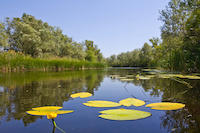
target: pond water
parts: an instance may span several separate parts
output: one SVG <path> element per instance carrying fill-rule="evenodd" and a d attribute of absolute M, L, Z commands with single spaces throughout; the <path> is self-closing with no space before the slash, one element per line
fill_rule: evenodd
<path fill-rule="evenodd" d="M 64 110 L 74 110 L 74 112 L 69 114 L 59 115 L 55 120 L 58 126 L 63 129 L 67 133 L 134 133 L 147 133 L 184 132 L 188 132 L 192 133 L 200 131 L 200 80 L 181 79 L 190 84 L 192 88 L 180 82 L 167 78 L 160 78 L 156 77 L 149 79 L 144 79 L 136 80 L 135 77 L 138 73 L 142 73 L 140 69 L 110 69 L 108 70 L 94 70 L 80 71 L 58 72 L 35 72 L 13 73 L 0 74 L 0 132 L 3 133 L 53 133 L 51 132 L 60 133 L 58 129 L 53 130 L 52 122 L 43 116 L 33 116 L 26 114 L 26 111 L 30 110 L 34 107 L 37 107 L 51 105 L 62 106 Z M 171 111 L 165 111 L 153 110 L 144 106 L 136 107 L 132 106 L 128 107 L 123 106 L 119 107 L 105 108 L 98 108 L 86 106 L 82 104 L 90 100 L 103 100 L 117 102 L 128 97 L 134 97 L 144 101 L 147 103 L 145 104 L 164 101 L 184 103 L 186 106 L 182 109 Z M 100 111 L 108 109 L 118 109 L 116 108 L 135 109 L 152 113 L 152 116 L 140 120 L 118 121 L 108 120 L 98 117 Z M 70 98 L 70 95 L 79 92 L 89 92 L 93 94 L 93 96 L 83 99 L 77 98 Z M 123 77 L 127 77 L 134 80 L 123 80 Z"/>

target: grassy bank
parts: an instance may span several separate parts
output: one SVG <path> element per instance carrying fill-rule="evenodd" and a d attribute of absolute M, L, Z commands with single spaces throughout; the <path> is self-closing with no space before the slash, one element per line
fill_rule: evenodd
<path fill-rule="evenodd" d="M 0 53 L 0 71 L 4 72 L 8 72 L 27 71 L 56 71 L 71 70 L 90 69 L 96 69 L 105 67 L 106 66 L 102 63 L 92 62 L 77 60 L 62 58 L 45 59 L 39 58 L 33 58 L 29 56 L 27 56 L 21 53 L 17 53 L 13 51 L 8 51 L 10 52 L 4 52 Z"/>

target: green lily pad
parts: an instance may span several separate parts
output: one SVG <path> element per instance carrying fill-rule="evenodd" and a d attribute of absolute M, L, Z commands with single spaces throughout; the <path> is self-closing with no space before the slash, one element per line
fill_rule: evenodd
<path fill-rule="evenodd" d="M 136 78 L 138 79 L 143 80 L 147 80 L 152 78 L 150 77 L 140 76 L 138 77 Z"/>
<path fill-rule="evenodd" d="M 45 106 L 41 107 L 31 108 L 34 110 L 39 110 L 37 111 L 44 110 L 58 110 L 64 107 L 56 106 Z"/>
<path fill-rule="evenodd" d="M 94 107 L 113 107 L 122 106 L 120 104 L 115 102 L 107 101 L 95 100 L 97 101 L 87 101 L 87 103 L 83 103 L 84 105 Z"/>
<path fill-rule="evenodd" d="M 120 79 L 120 81 L 133 81 L 135 79 L 131 79 L 125 78 L 127 79 Z"/>
<path fill-rule="evenodd" d="M 151 116 L 151 113 L 137 110 L 123 109 L 112 109 L 110 110 L 106 110 L 98 112 L 103 114 L 99 115 L 99 117 L 106 119 L 113 120 L 134 120 L 141 119 Z"/>
<path fill-rule="evenodd" d="M 76 97 L 84 98 L 92 96 L 92 94 L 87 92 L 82 92 L 78 93 L 72 94 L 70 96 L 73 98 L 78 98 Z"/>
<path fill-rule="evenodd" d="M 151 107 L 151 109 L 160 110 L 175 110 L 180 109 L 186 106 L 184 105 L 186 104 L 178 103 L 174 103 L 166 102 L 162 102 L 160 103 L 152 103 L 145 106 L 147 107 Z"/>
<path fill-rule="evenodd" d="M 145 102 L 141 100 L 134 98 L 128 98 L 124 99 L 119 102 L 121 105 L 128 106 L 134 105 L 135 106 L 141 106 L 145 104 Z"/>
<path fill-rule="evenodd" d="M 182 78 L 195 79 L 200 79 L 200 77 L 198 76 L 189 75 L 183 76 L 183 75 L 178 78 Z"/>

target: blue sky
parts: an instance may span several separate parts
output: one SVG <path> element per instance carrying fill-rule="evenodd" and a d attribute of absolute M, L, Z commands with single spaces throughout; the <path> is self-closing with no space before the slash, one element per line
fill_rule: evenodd
<path fill-rule="evenodd" d="M 160 37 L 160 26 L 163 24 L 158 20 L 159 16 L 159 10 L 164 9 L 167 4 L 170 0 L 1 0 L 0 9 L 0 21 L 2 21 L 7 17 L 21 17 L 23 13 L 26 13 L 34 16 L 38 19 L 42 19 L 42 20 L 47 22 L 51 25 L 60 27 L 63 31 L 63 33 L 71 37 L 76 41 L 81 42 L 85 40 L 93 40 L 98 46 L 101 50 L 104 56 L 107 57 L 113 54 L 118 54 L 122 52 L 131 51 L 137 48 L 141 48 L 143 44 L 153 37 Z"/>

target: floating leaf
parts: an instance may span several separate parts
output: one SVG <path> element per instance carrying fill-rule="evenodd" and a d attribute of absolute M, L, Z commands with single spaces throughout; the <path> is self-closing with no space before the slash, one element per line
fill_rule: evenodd
<path fill-rule="evenodd" d="M 26 113 L 33 115 L 44 115 L 44 116 L 48 114 L 49 112 L 48 113 L 43 111 L 38 111 L 34 110 L 32 111 L 26 111 Z"/>
<path fill-rule="evenodd" d="M 87 101 L 87 103 L 83 103 L 84 105 L 94 107 L 113 107 L 122 106 L 120 104 L 115 102 L 107 101 L 95 100 L 97 101 Z"/>
<path fill-rule="evenodd" d="M 161 70 L 153 69 L 142 69 L 142 71 L 147 72 L 161 72 Z"/>
<path fill-rule="evenodd" d="M 47 116 L 48 119 L 52 119 L 56 118 L 58 114 L 64 114 L 73 112 L 73 110 L 57 110 L 63 107 L 50 106 L 46 106 L 44 107 L 32 108 L 33 110 L 25 112 L 32 115 L 38 115 Z"/>
<path fill-rule="evenodd" d="M 32 110 L 58 110 L 62 108 L 63 107 L 55 106 L 46 106 L 42 107 L 32 108 Z"/>
<path fill-rule="evenodd" d="M 122 81 L 133 81 L 133 79 L 127 79 L 129 78 L 125 79 L 119 79 Z"/>
<path fill-rule="evenodd" d="M 199 76 L 195 76 L 189 75 L 185 76 L 181 75 L 183 76 L 179 76 L 179 78 L 183 78 L 194 79 L 200 79 L 200 77 Z"/>
<path fill-rule="evenodd" d="M 141 100 L 134 98 L 128 98 L 124 99 L 119 102 L 121 105 L 128 106 L 134 105 L 135 106 L 141 106 L 145 104 L 145 102 Z"/>
<path fill-rule="evenodd" d="M 178 74 L 159 74 L 158 77 L 161 78 L 167 78 L 178 77 L 182 77 L 184 75 Z"/>
<path fill-rule="evenodd" d="M 147 80 L 151 78 L 152 77 L 140 76 L 139 76 L 135 78 L 138 78 L 136 79 Z"/>
<path fill-rule="evenodd" d="M 160 110 L 175 110 L 180 109 L 186 106 L 184 105 L 186 104 L 178 103 L 174 103 L 166 102 L 162 102 L 160 103 L 154 103 L 146 105 L 146 107 L 151 107 L 151 109 Z"/>
<path fill-rule="evenodd" d="M 76 97 L 84 98 L 92 96 L 92 94 L 87 92 L 79 92 L 81 93 L 77 93 L 70 95 L 72 98 L 78 98 Z"/>
<path fill-rule="evenodd" d="M 106 119 L 113 120 L 134 120 L 141 119 L 151 116 L 151 113 L 137 110 L 123 109 L 112 109 L 110 110 L 106 110 L 98 112 L 103 114 L 99 115 L 99 117 Z"/>
<path fill-rule="evenodd" d="M 73 110 L 39 110 L 41 111 L 37 110 L 33 110 L 31 111 L 27 111 L 28 114 L 37 115 L 46 115 L 52 113 L 60 114 L 64 114 L 73 112 Z"/>

